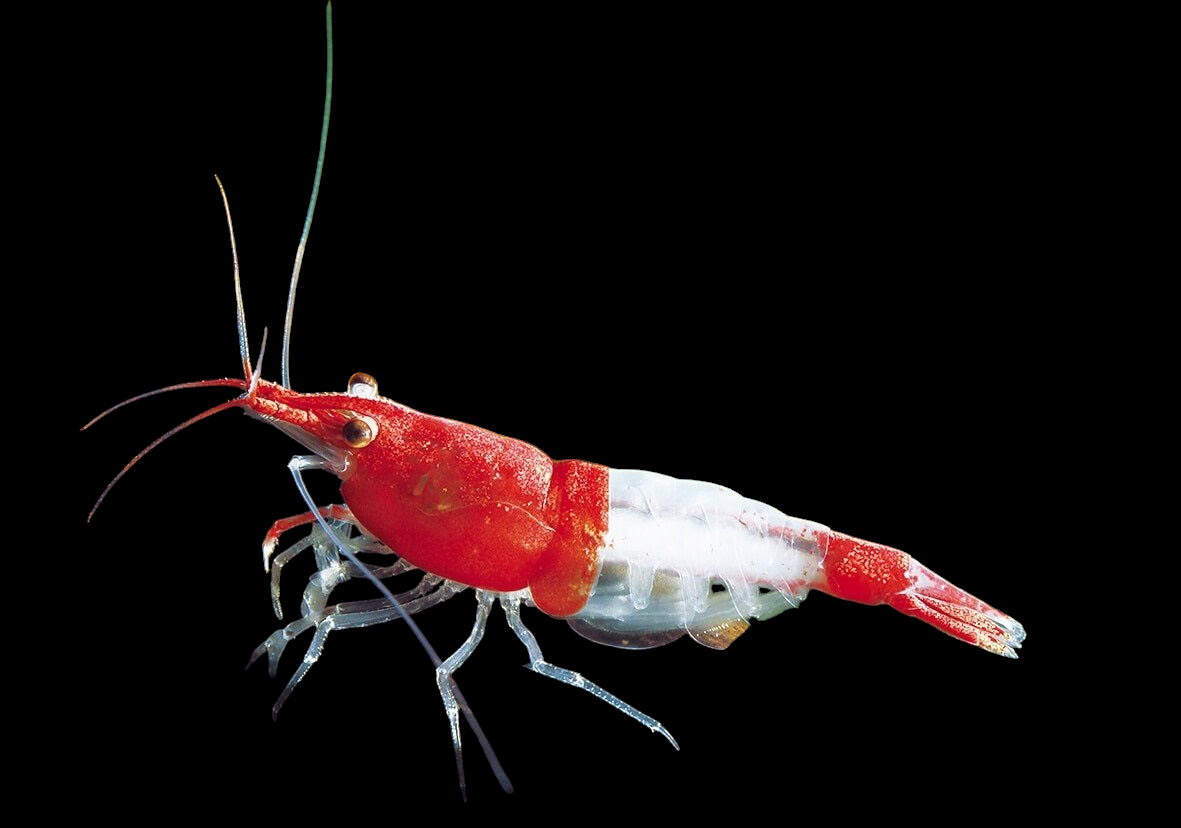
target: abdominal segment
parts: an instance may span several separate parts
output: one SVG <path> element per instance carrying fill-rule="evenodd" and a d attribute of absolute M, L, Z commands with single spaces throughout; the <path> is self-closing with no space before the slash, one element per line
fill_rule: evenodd
<path fill-rule="evenodd" d="M 749 627 L 748 618 L 765 619 L 798 605 L 807 593 L 823 561 L 829 537 L 827 526 L 791 517 L 774 508 L 717 485 L 698 481 L 682 480 L 650 472 L 612 469 L 610 473 L 608 529 L 600 555 L 600 572 L 591 595 L 583 609 L 567 620 L 576 631 L 591 640 L 624 648 L 648 648 L 670 642 L 687 633 L 703 645 L 722 650 Z"/>

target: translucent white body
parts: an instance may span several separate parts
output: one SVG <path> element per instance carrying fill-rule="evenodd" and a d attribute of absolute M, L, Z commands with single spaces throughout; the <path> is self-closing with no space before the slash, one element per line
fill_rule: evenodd
<path fill-rule="evenodd" d="M 768 618 L 797 605 L 806 595 L 827 551 L 830 529 L 820 524 L 788 516 L 774 508 L 712 483 L 678 479 L 647 471 L 611 469 L 609 529 L 601 556 L 601 570 L 587 605 L 568 620 L 572 628 L 591 640 L 618 647 L 647 648 L 667 643 L 687 633 L 706 646 L 723 649 L 748 627 L 748 618 Z"/>

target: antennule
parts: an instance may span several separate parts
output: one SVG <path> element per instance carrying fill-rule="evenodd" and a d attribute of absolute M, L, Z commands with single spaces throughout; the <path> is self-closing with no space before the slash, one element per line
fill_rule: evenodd
<path fill-rule="evenodd" d="M 289 350 L 297 285 L 317 199 L 325 157 L 331 107 L 333 67 L 333 58 L 331 6 L 329 1 L 326 11 L 327 62 L 325 99 L 320 144 L 312 192 L 307 213 L 294 264 L 284 324 L 281 364 L 281 374 L 282 384 L 288 388 L 292 388 L 289 367 Z"/>

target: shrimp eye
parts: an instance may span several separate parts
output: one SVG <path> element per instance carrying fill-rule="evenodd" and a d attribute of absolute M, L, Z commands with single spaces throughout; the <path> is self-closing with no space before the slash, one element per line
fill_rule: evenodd
<path fill-rule="evenodd" d="M 370 444 L 377 437 L 378 429 L 376 421 L 366 415 L 352 419 L 342 428 L 342 435 L 347 444 L 352 448 L 361 448 Z"/>
<path fill-rule="evenodd" d="M 347 385 L 349 395 L 372 399 L 377 397 L 377 382 L 372 376 L 362 372 L 357 372 L 352 375 L 349 380 Z"/>

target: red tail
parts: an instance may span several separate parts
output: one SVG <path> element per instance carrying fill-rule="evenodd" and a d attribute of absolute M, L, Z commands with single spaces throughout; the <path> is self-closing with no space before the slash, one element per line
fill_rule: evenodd
<path fill-rule="evenodd" d="M 1025 630 L 1019 622 L 951 584 L 900 550 L 833 532 L 824 562 L 824 578 L 815 588 L 835 597 L 869 605 L 886 604 L 909 616 L 921 619 L 956 638 L 1002 656 L 1017 659 L 1016 651 L 1025 637 Z"/>

